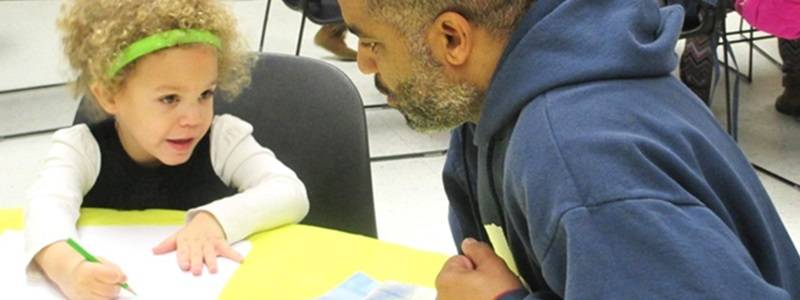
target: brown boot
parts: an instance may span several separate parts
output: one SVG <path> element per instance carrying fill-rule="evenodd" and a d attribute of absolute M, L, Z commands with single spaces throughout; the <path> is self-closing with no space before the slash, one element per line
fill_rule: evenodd
<path fill-rule="evenodd" d="M 783 77 L 783 82 L 784 90 L 783 94 L 778 97 L 775 106 L 778 111 L 784 114 L 797 117 L 800 116 L 800 74 L 785 74 Z"/>
<path fill-rule="evenodd" d="M 314 40 L 315 44 L 329 51 L 335 55 L 340 59 L 346 61 L 355 61 L 357 57 L 357 52 L 351 49 L 346 45 L 345 40 L 346 28 L 343 22 L 326 24 L 321 27 L 315 36 Z"/>

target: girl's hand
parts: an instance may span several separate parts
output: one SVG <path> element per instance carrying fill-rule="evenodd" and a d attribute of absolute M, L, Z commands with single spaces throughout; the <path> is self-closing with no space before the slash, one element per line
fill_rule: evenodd
<path fill-rule="evenodd" d="M 41 251 L 36 257 L 36 261 L 50 280 L 54 282 L 68 299 L 116 299 L 120 292 L 120 284 L 126 282 L 126 277 L 118 266 L 99 257 L 100 263 L 88 262 L 63 241 L 52 244 Z"/>
<path fill-rule="evenodd" d="M 196 276 L 201 275 L 204 263 L 210 273 L 217 273 L 217 256 L 225 257 L 237 262 L 241 263 L 244 257 L 228 245 L 221 227 L 214 217 L 209 212 L 198 212 L 186 226 L 162 242 L 152 250 L 154 254 L 162 254 L 177 250 L 177 262 L 182 271 L 190 271 Z"/>

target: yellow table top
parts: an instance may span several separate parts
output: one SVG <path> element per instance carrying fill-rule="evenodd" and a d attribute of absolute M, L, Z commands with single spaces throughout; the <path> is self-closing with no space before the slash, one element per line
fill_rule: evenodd
<path fill-rule="evenodd" d="M 418 250 L 377 240 L 372 238 L 322 228 L 303 225 L 289 225 L 249 236 L 252 247 L 243 264 L 239 267 L 222 292 L 219 299 L 312 299 L 326 293 L 357 272 L 362 272 L 377 280 L 390 280 L 433 287 L 434 279 L 447 257 L 443 254 Z M 167 210 L 121 211 L 85 208 L 81 210 L 81 217 L 77 226 L 152 225 L 178 225 L 183 223 L 184 212 Z M 22 229 L 23 214 L 21 209 L 0 209 L 0 232 L 7 229 Z"/>

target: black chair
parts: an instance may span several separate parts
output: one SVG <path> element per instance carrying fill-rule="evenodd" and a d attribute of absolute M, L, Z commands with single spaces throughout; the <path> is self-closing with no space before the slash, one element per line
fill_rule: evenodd
<path fill-rule="evenodd" d="M 359 93 L 346 75 L 338 69 L 322 61 L 296 56 L 261 53 L 252 74 L 253 82 L 233 103 L 219 97 L 215 101 L 215 114 L 229 113 L 245 120 L 254 126 L 254 137 L 263 145 L 271 149 L 281 161 L 294 170 L 306 186 L 310 203 L 310 213 L 301 223 L 335 229 L 377 238 L 365 115 Z M 80 111 L 75 123 L 86 122 L 86 118 Z"/>

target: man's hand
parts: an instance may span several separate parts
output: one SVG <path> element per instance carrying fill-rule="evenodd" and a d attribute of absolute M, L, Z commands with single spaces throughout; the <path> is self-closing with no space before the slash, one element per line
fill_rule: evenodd
<path fill-rule="evenodd" d="M 196 276 L 201 275 L 204 263 L 210 273 L 217 273 L 217 256 L 222 256 L 240 263 L 244 258 L 228 244 L 225 238 L 224 233 L 221 227 L 214 217 L 210 213 L 204 212 L 198 212 L 186 226 L 162 242 L 152 250 L 154 254 L 162 254 L 177 250 L 177 259 L 179 267 L 184 271 L 190 271 Z"/>
<path fill-rule="evenodd" d="M 462 243 L 461 247 L 464 255 L 454 256 L 447 260 L 436 279 L 437 299 L 441 300 L 454 299 L 461 300 L 478 299 L 483 300 L 492 299 L 505 292 L 517 289 L 522 286 L 518 278 L 509 269 L 503 260 L 497 256 L 488 244 L 477 241 L 471 238 L 467 238 Z"/>

